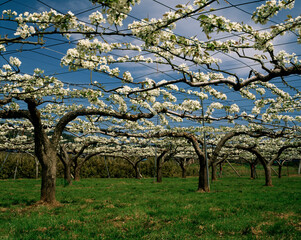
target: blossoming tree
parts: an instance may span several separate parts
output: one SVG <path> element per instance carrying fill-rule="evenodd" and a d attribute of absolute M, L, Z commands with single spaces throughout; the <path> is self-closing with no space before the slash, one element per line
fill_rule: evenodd
<path fill-rule="evenodd" d="M 278 138 L 274 139 L 261 137 L 261 138 L 255 141 L 250 140 L 247 144 L 234 146 L 239 149 L 247 151 L 251 153 L 256 156 L 263 166 L 265 174 L 265 186 L 272 186 L 272 177 L 271 168 L 272 164 L 279 161 L 282 154 L 288 149 L 300 148 L 301 144 L 300 140 L 293 139 L 293 142 L 291 138 L 286 139 Z M 281 175 L 281 167 L 279 172 Z"/>
<path fill-rule="evenodd" d="M 89 15 L 87 23 L 81 21 L 71 11 L 64 15 L 52 9 L 41 13 L 17 13 L 12 10 L 4 10 L 1 22 L 15 24 L 15 30 L 13 34 L 0 37 L 0 53 L 5 61 L 0 72 L 0 119 L 24 119 L 32 124 L 34 133 L 35 153 L 42 167 L 41 201 L 55 204 L 55 177 L 58 147 L 63 132 L 74 120 L 84 116 L 98 116 L 98 121 L 103 121 L 107 118 L 128 120 L 124 125 L 160 114 L 161 125 L 168 124 L 168 119 L 180 120 L 184 118 L 204 120 L 208 122 L 221 119 L 233 120 L 239 117 L 245 117 L 267 121 L 298 121 L 301 117 L 278 113 L 292 111 L 300 107 L 300 92 L 292 86 L 291 95 L 269 81 L 278 78 L 301 73 L 300 61 L 296 54 L 276 49 L 273 42 L 286 33 L 294 32 L 294 41 L 300 43 L 300 16 L 294 17 L 290 16 L 282 23 L 274 25 L 269 29 L 260 31 L 250 24 L 234 22 L 221 16 L 212 15 L 209 4 L 214 4 L 218 0 L 196 0 L 191 4 L 177 4 L 176 9 L 167 12 L 160 18 L 137 20 L 130 23 L 121 32 L 120 27 L 138 0 L 91 0 L 96 4 L 100 4 L 103 8 L 102 12 L 96 11 Z M 73 89 L 54 76 L 45 74 L 43 70 L 37 68 L 24 74 L 21 70 L 21 60 L 6 49 L 17 48 L 20 53 L 24 46 L 44 46 L 49 36 L 61 36 L 68 39 L 76 34 L 85 38 L 77 40 L 76 47 L 67 49 L 60 63 L 73 71 L 84 69 L 114 78 L 119 82 L 115 87 L 109 88 L 104 84 L 109 78 L 100 78 L 84 86 L 75 84 Z M 255 23 L 265 24 L 282 9 L 294 8 L 294 0 L 268 1 L 254 11 L 252 18 Z M 150 79 L 148 75 L 142 81 L 134 76 L 137 64 L 142 64 L 160 69 L 166 67 L 178 75 L 172 79 Z M 205 42 L 195 36 L 185 37 L 175 33 L 177 23 L 184 19 L 195 18 L 196 13 L 200 30 L 208 38 Z M 244 97 L 256 102 L 252 110 L 253 114 L 241 110 L 237 104 L 225 104 L 219 103 L 228 99 L 221 86 L 226 87 L 230 92 L 237 91 Z M 242 61 L 250 61 L 256 64 L 249 67 L 248 74 L 225 69 L 218 54 L 229 54 L 237 57 Z M 190 113 L 204 108 L 199 101 L 207 98 L 218 100 L 209 105 L 205 115 L 195 117 Z M 199 148 L 199 142 L 191 135 L 178 131 L 185 137 L 191 140 L 195 149 Z M 214 109 L 224 109 L 227 114 L 221 118 L 212 117 Z M 235 36 L 231 39 L 226 38 L 219 40 L 211 39 L 221 33 L 229 33 Z M 176 98 L 175 94 L 188 94 L 192 98 L 181 100 Z M 272 93 L 276 98 L 267 98 L 263 95 L 267 92 Z M 71 103 L 84 100 L 82 105 Z M 112 36 L 116 37 L 116 41 L 108 40 Z M 206 187 L 202 178 L 201 187 Z M 200 153 L 199 158 L 204 159 L 204 155 Z M 195 91 L 185 87 L 195 87 Z M 200 170 L 205 171 L 202 163 Z M 270 107 L 278 111 L 270 111 Z M 288 83 L 283 79 L 283 85 Z"/>

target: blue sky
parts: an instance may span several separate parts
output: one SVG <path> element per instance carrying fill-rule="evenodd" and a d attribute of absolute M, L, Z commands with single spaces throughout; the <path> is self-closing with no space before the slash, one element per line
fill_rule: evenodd
<path fill-rule="evenodd" d="M 63 42 L 63 39 L 48 39 L 44 48 L 30 46 L 29 48 L 25 46 L 17 52 L 14 45 L 7 47 L 8 52 L 13 50 L 13 55 L 19 57 L 22 62 L 22 72 L 27 72 L 32 73 L 33 69 L 38 67 L 45 70 L 45 74 L 55 74 L 61 80 L 65 82 L 75 83 L 89 84 L 90 80 L 90 71 L 69 72 L 67 68 L 61 68 L 59 62 L 68 48 L 76 46 L 72 43 Z M 95 6 L 91 4 L 88 0 L 67 0 L 63 1 L 57 0 L 29 0 L 25 1 L 17 0 L 2 0 L 0 3 L 0 10 L 9 9 L 15 10 L 19 13 L 24 12 L 47 11 L 51 8 L 63 13 L 71 11 L 77 15 L 80 19 L 85 20 Z M 263 3 L 259 1 L 233 0 L 229 1 L 220 0 L 220 4 L 211 6 L 216 9 L 213 13 L 217 15 L 222 15 L 234 21 L 247 23 L 251 23 L 250 15 L 257 7 Z M 176 1 L 172 0 L 141 0 L 141 4 L 134 7 L 127 20 L 122 28 L 126 28 L 126 24 L 136 19 L 159 17 L 165 12 L 172 8 L 179 3 L 186 4 L 189 0 L 180 0 Z M 168 68 L 164 68 L 156 69 L 156 65 L 151 68 L 147 68 L 143 65 L 135 66 L 135 71 L 131 73 L 140 81 L 146 76 L 159 81 L 163 79 L 170 79 L 178 77 L 176 73 L 170 72 Z M 198 20 L 189 18 L 179 22 L 175 31 L 177 34 L 187 36 L 198 36 L 199 39 L 206 40 L 205 36 L 200 30 Z M 235 69 L 236 72 L 242 76 L 248 75 L 249 71 L 246 65 L 231 56 L 222 55 L 218 56 L 223 60 L 225 68 Z M 300 56 L 300 46 L 294 43 L 296 37 L 292 34 L 288 34 L 284 39 L 277 41 L 277 47 L 279 50 L 283 49 L 289 52 L 294 52 Z M 230 104 L 237 103 L 241 108 L 246 110 L 250 109 L 251 103 L 246 100 L 241 98 L 240 94 L 236 92 L 231 92 L 226 103 Z M 274 22 L 270 22 L 267 26 L 276 22 L 280 22 L 288 14 L 295 16 L 300 15 L 301 1 L 297 0 L 293 11 L 286 10 L 282 13 L 273 18 Z M 98 81 L 100 80 L 105 82 L 108 88 L 116 86 L 119 82 L 116 80 L 106 77 L 102 74 L 93 73 L 92 78 Z M 13 34 L 10 28 L 14 29 L 14 25 L 0 22 L 0 35 Z M 290 76 L 286 80 L 297 88 L 301 89 L 300 76 Z M 234 38 L 230 34 L 224 34 L 218 37 L 225 37 Z M 213 100 L 210 99 L 205 101 L 205 105 L 210 104 Z M 221 87 L 219 89 L 228 93 L 228 89 Z M 261 29 L 266 26 L 257 25 L 256 28 Z M 4 60 L 0 59 L 0 64 L 4 64 Z M 277 79 L 273 81 L 277 83 L 281 81 Z M 112 38 L 107 41 L 113 41 L 116 39 Z M 283 86 L 283 91 L 288 89 Z M 30 52 L 25 50 L 30 48 Z M 184 97 L 177 96 L 179 99 Z M 230 5 L 238 5 L 235 7 Z M 190 87 L 184 86 L 188 89 Z"/>

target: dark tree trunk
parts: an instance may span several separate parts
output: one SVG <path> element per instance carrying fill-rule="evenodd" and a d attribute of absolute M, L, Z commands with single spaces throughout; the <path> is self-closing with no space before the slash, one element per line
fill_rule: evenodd
<path fill-rule="evenodd" d="M 267 161 L 262 155 L 254 146 L 250 147 L 246 147 L 248 148 L 242 146 L 238 146 L 239 149 L 243 149 L 252 153 L 252 154 L 256 155 L 257 159 L 256 161 L 260 161 L 260 162 L 263 166 L 265 174 L 265 186 L 273 186 L 272 184 L 271 169 L 271 165 L 273 161 Z"/>
<path fill-rule="evenodd" d="M 59 159 L 60 159 L 63 164 L 64 168 L 64 177 L 65 185 L 67 185 L 71 184 L 71 179 L 72 181 L 71 174 L 71 166 L 73 161 L 72 160 L 69 155 L 67 150 L 65 146 L 61 145 L 63 146 L 60 146 L 60 150 L 58 154 Z"/>
<path fill-rule="evenodd" d="M 162 166 L 168 156 L 168 153 L 169 151 L 165 149 L 157 158 L 156 161 L 156 168 L 157 178 L 157 182 L 160 183 L 162 182 Z"/>
<path fill-rule="evenodd" d="M 51 150 L 48 154 L 43 156 L 44 160 L 39 162 L 41 162 L 42 172 L 41 195 L 41 199 L 40 200 L 48 204 L 56 204 L 57 202 L 55 197 L 56 181 L 56 173 L 57 157 L 55 152 Z"/>
<path fill-rule="evenodd" d="M 41 180 L 41 193 L 40 202 L 52 205 L 57 204 L 55 196 L 56 188 L 56 182 L 57 160 L 57 143 L 60 136 L 59 133 L 53 142 L 49 141 L 49 138 L 44 130 L 43 125 L 41 119 L 41 114 L 37 108 L 38 104 L 35 100 L 31 99 L 26 99 L 25 101 L 28 105 L 28 109 L 30 116 L 30 120 L 34 128 L 35 154 L 37 158 L 41 165 L 41 173 L 42 171 Z"/>
<path fill-rule="evenodd" d="M 219 176 L 221 179 L 222 176 L 223 167 L 222 169 L 222 163 L 220 163 L 219 166 Z"/>
<path fill-rule="evenodd" d="M 187 176 L 187 171 L 185 165 L 182 170 L 182 178 L 186 178 Z"/>
<path fill-rule="evenodd" d="M 212 172 L 211 179 L 212 181 L 216 181 L 217 179 L 217 165 L 214 163 L 211 164 L 212 170 L 211 168 Z"/>
<path fill-rule="evenodd" d="M 141 179 L 141 175 L 139 169 L 139 165 L 137 164 L 134 165 L 135 174 L 135 178 L 137 179 Z"/>
<path fill-rule="evenodd" d="M 272 179 L 271 168 L 270 164 L 263 164 L 264 169 L 265 173 L 265 186 L 273 186 L 272 183 Z"/>
<path fill-rule="evenodd" d="M 281 178 L 282 176 L 282 166 L 283 165 L 279 164 L 278 171 L 278 178 Z"/>
<path fill-rule="evenodd" d="M 67 184 L 69 184 L 67 185 L 71 184 L 72 179 L 71 176 L 71 161 L 70 161 L 66 163 L 63 162 L 64 168 L 64 179 L 66 183 Z"/>
<path fill-rule="evenodd" d="M 75 181 L 79 181 L 80 179 L 80 170 L 82 170 L 78 167 L 77 166 L 74 170 L 74 179 Z"/>
<path fill-rule="evenodd" d="M 199 160 L 199 176 L 198 187 L 197 191 L 200 192 L 210 192 L 208 177 L 208 174 L 206 164 L 206 157 L 204 153 L 201 149 L 199 145 L 199 143 L 195 136 L 188 134 L 186 134 L 186 138 L 188 138 L 191 142 L 194 148 Z"/>
<path fill-rule="evenodd" d="M 81 169 L 83 165 L 84 164 L 78 164 L 77 160 L 75 160 L 74 163 L 74 181 L 79 181 L 80 179 Z"/>
<path fill-rule="evenodd" d="M 184 162 L 182 163 L 180 163 L 180 165 L 182 172 L 182 178 L 186 178 L 186 171 L 187 173 L 186 167 Z"/>
<path fill-rule="evenodd" d="M 94 156 L 100 154 L 98 153 L 92 153 L 82 160 L 78 161 L 78 157 L 73 158 L 72 162 L 74 163 L 74 181 L 78 181 L 80 180 L 81 170 L 84 164 L 90 159 Z"/>
<path fill-rule="evenodd" d="M 250 163 L 251 176 L 250 177 L 251 179 L 255 179 L 256 177 L 255 170 L 256 172 L 255 167 L 256 167 L 254 163 Z"/>
<path fill-rule="evenodd" d="M 208 174 L 205 162 L 205 160 L 201 161 L 200 162 L 199 177 L 198 190 L 196 191 L 201 192 L 208 192 L 210 191 L 209 186 L 208 179 L 208 175 L 206 174 Z"/>
<path fill-rule="evenodd" d="M 157 159 L 157 170 L 156 168 L 157 172 L 157 182 L 160 183 L 162 182 L 162 159 L 163 158 L 159 157 Z"/>

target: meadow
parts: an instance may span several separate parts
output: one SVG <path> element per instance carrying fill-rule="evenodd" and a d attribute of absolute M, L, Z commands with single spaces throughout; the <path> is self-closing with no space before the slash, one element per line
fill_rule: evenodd
<path fill-rule="evenodd" d="M 61 205 L 52 207 L 35 204 L 39 199 L 40 179 L 34 179 L 0 180 L 0 239 L 110 239 L 238 239 L 300 239 L 301 233 L 301 211 L 300 207 L 301 191 L 301 178 L 295 175 L 279 179 L 273 178 L 274 187 L 263 187 L 264 179 L 260 178 L 252 180 L 247 177 L 240 177 L 226 176 L 212 184 L 210 193 L 196 193 L 197 178 L 193 177 L 184 179 L 178 178 L 164 178 L 162 184 L 154 183 L 154 178 L 138 179 L 118 179 L 92 178 L 84 179 L 69 186 L 65 186 L 62 179 L 57 180 L 57 199 Z"/>

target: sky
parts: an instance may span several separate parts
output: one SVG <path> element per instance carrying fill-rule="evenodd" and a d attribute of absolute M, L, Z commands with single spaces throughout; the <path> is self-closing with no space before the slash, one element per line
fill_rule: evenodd
<path fill-rule="evenodd" d="M 46 45 L 42 48 L 38 46 L 29 48 L 25 46 L 16 53 L 14 47 L 7 47 L 8 51 L 13 51 L 14 55 L 20 58 L 22 62 L 22 72 L 31 72 L 37 67 L 45 70 L 45 74 L 54 75 L 61 80 L 70 83 L 76 83 L 89 84 L 91 77 L 90 71 L 69 72 L 66 67 L 62 68 L 59 63 L 66 52 L 68 48 L 75 47 L 74 43 L 65 42 L 60 39 L 48 39 Z M 12 9 L 19 13 L 27 11 L 34 12 L 49 11 L 51 7 L 59 12 L 65 13 L 71 11 L 80 19 L 85 21 L 92 11 L 101 10 L 87 0 L 29 0 L 25 1 L 19 0 L 0 0 L 0 11 L 7 9 Z M 221 15 L 234 21 L 247 23 L 251 23 L 251 18 L 250 14 L 259 6 L 264 2 L 257 0 L 252 1 L 242 0 L 219 0 L 220 4 L 215 4 L 211 6 L 217 10 L 211 12 L 217 15 Z M 170 9 L 174 9 L 176 4 L 186 4 L 189 0 L 141 0 L 141 4 L 134 7 L 124 25 L 121 29 L 126 29 L 127 23 L 144 18 L 157 18 Z M 137 81 L 142 80 L 146 77 L 152 78 L 158 81 L 164 79 L 170 80 L 178 77 L 176 73 L 170 72 L 168 68 L 164 68 L 156 69 L 156 65 L 149 69 L 143 65 L 136 66 L 133 75 Z M 200 30 L 198 21 L 196 16 L 193 18 L 185 19 L 178 23 L 175 31 L 177 34 L 189 37 L 196 36 L 200 39 L 206 41 L 206 37 Z M 219 54 L 217 56 L 223 60 L 223 66 L 228 69 L 234 69 L 234 71 L 242 76 L 248 75 L 249 71 L 248 65 L 252 62 L 242 62 L 231 55 Z M 293 52 L 300 56 L 301 52 L 300 47 L 295 42 L 295 36 L 292 34 L 287 34 L 284 38 L 276 41 L 277 49 L 283 49 L 289 52 Z M 241 109 L 249 110 L 251 105 L 249 101 L 241 98 L 240 94 L 236 92 L 230 92 L 222 86 L 218 89 L 229 94 L 226 104 L 237 103 Z M 274 17 L 273 22 L 269 22 L 267 26 L 273 24 L 280 22 L 288 14 L 295 16 L 300 15 L 301 1 L 297 0 L 293 11 L 286 10 Z M 92 75 L 92 80 L 105 81 L 106 87 L 113 88 L 119 83 L 115 80 L 109 79 L 102 75 L 94 73 Z M 0 22 L 0 36 L 13 34 L 14 25 Z M 289 76 L 286 80 L 296 88 L 301 89 L 300 76 Z M 215 37 L 218 38 L 235 38 L 235 36 L 228 34 L 223 34 Z M 204 102 L 205 106 L 216 100 L 210 99 Z M 266 26 L 254 25 L 258 30 L 262 29 Z M 108 41 L 115 41 L 115 38 L 107 38 Z M 1 65 L 5 63 L 2 57 L 0 60 Z M 283 85 L 283 90 L 291 91 L 284 86 Z M 75 40 L 79 37 L 71 37 L 71 40 Z M 274 83 L 281 82 L 277 78 Z M 133 38 L 128 41 L 138 41 Z M 123 69 L 131 66 L 124 66 L 120 69 Z M 176 96 L 180 99 L 186 96 Z M 186 85 L 185 89 L 190 89 Z M 300 115 L 300 112 L 296 114 Z M 25 50 L 30 49 L 30 51 Z"/>

